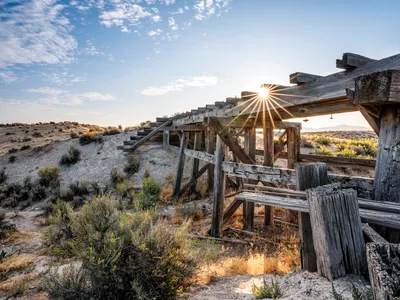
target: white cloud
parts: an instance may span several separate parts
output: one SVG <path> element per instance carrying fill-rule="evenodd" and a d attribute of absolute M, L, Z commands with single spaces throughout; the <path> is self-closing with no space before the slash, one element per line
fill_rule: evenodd
<path fill-rule="evenodd" d="M 164 95 L 170 92 L 181 91 L 187 88 L 192 87 L 199 87 L 212 86 L 218 84 L 218 77 L 204 75 L 202 76 L 185 77 L 174 80 L 174 81 L 162 86 L 150 86 L 138 91 L 141 94 L 147 96 L 157 96 Z"/>
<path fill-rule="evenodd" d="M 175 17 L 169 17 L 168 21 L 169 25 L 170 26 L 172 30 L 177 30 L 178 28 L 178 27 L 174 18 Z"/>
<path fill-rule="evenodd" d="M 54 88 L 46 87 L 40 87 L 42 88 L 31 89 L 26 92 L 41 94 L 43 96 L 36 101 L 41 104 L 52 105 L 76 105 L 81 104 L 85 102 L 104 101 L 113 101 L 117 99 L 111 94 L 105 94 L 97 92 L 73 93 L 63 90 Z"/>
<path fill-rule="evenodd" d="M 10 83 L 17 80 L 17 78 L 13 72 L 11 71 L 0 71 L 0 82 L 9 83 Z"/>
<path fill-rule="evenodd" d="M 77 43 L 74 37 L 70 34 L 72 27 L 66 17 L 62 15 L 63 5 L 57 4 L 55 0 L 33 0 L 29 2 L 25 1 L 4 1 L 0 5 L 0 15 L 1 19 L 0 26 L 1 37 L 0 50 L 0 68 L 4 68 L 20 64 L 51 64 L 68 63 L 73 61 L 73 52 L 77 47 Z M 12 2 L 14 5 L 8 5 Z"/>
<path fill-rule="evenodd" d="M 77 76 L 65 70 L 59 72 L 46 73 L 42 73 L 41 76 L 43 77 L 43 81 L 48 82 L 55 83 L 59 85 L 72 85 L 70 84 L 86 81 L 86 77 Z"/>
<path fill-rule="evenodd" d="M 231 0 L 196 0 L 196 4 L 193 7 L 196 12 L 197 10 L 197 13 L 194 18 L 201 21 L 211 16 L 212 15 L 217 14 L 217 16 L 220 16 L 222 12 L 227 10 L 227 6 L 228 7 Z"/>
<path fill-rule="evenodd" d="M 97 55 L 104 55 L 104 52 L 99 51 L 94 45 L 92 40 L 88 39 L 87 41 L 86 39 L 86 47 L 81 50 L 82 55 L 83 54 L 92 55 L 92 56 Z"/>
<path fill-rule="evenodd" d="M 159 29 L 155 29 L 157 30 L 152 30 L 148 32 L 148 36 L 153 36 L 160 35 L 163 30 Z"/>
<path fill-rule="evenodd" d="M 137 25 L 145 18 L 151 17 L 152 13 L 146 10 L 147 9 L 135 3 L 123 2 L 119 3 L 114 3 L 111 10 L 102 11 L 100 15 L 101 23 L 107 27 L 116 26 L 121 28 L 127 30 L 127 25 Z"/>

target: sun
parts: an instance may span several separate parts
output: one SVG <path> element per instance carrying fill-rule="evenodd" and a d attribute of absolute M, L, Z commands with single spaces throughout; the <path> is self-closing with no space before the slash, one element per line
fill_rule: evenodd
<path fill-rule="evenodd" d="M 264 100 L 268 99 L 270 94 L 270 89 L 265 87 L 260 87 L 258 93 L 259 98 L 263 99 Z"/>

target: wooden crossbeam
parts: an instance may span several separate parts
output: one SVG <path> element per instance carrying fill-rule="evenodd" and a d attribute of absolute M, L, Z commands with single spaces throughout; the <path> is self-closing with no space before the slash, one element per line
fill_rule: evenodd
<path fill-rule="evenodd" d="M 360 55 L 352 53 L 344 53 L 342 57 L 342 59 L 337 59 L 336 62 L 336 67 L 341 69 L 352 70 L 352 69 L 357 68 L 376 61 L 377 60 L 373 59 Z"/>
<path fill-rule="evenodd" d="M 295 73 L 290 74 L 290 83 L 299 85 L 317 80 L 317 79 L 322 77 L 322 76 L 306 73 L 299 72 L 295 72 Z"/>
<path fill-rule="evenodd" d="M 158 133 L 158 132 L 162 130 L 166 127 L 172 123 L 172 120 L 167 120 L 167 121 L 158 127 L 156 128 L 148 134 L 142 139 L 135 143 L 131 149 L 131 151 L 133 151 L 143 144 Z"/>
<path fill-rule="evenodd" d="M 174 196 L 173 201 L 176 203 L 179 199 L 190 187 L 194 185 L 195 182 L 199 179 L 201 175 L 205 173 L 205 172 L 208 168 L 209 164 L 207 163 L 198 171 L 184 187 Z"/>
<path fill-rule="evenodd" d="M 187 132 L 190 131 L 202 131 L 206 130 L 206 127 L 202 125 L 178 125 L 176 126 L 169 126 L 162 129 L 164 131 L 183 131 Z"/>

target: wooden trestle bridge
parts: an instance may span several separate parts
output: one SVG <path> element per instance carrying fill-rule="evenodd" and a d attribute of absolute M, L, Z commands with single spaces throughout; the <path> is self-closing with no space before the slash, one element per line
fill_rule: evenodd
<path fill-rule="evenodd" d="M 252 230 L 254 226 L 254 203 L 265 205 L 264 226 L 274 225 L 274 207 L 280 207 L 296 213 L 301 241 L 302 269 L 316 271 L 331 280 L 347 273 L 360 274 L 369 271 L 375 299 L 393 299 L 400 294 L 400 274 L 389 276 L 382 266 L 382 257 L 400 258 L 400 244 L 389 244 L 386 240 L 398 243 L 400 235 L 400 54 L 379 60 L 344 52 L 342 59 L 336 60 L 336 67 L 345 70 L 326 76 L 321 76 L 298 72 L 290 75 L 291 86 L 267 85 L 273 91 L 277 91 L 279 106 L 256 106 L 257 92 L 242 92 L 240 98 L 233 97 L 169 118 L 159 118 L 148 127 L 139 130 L 137 136 L 133 136 L 119 148 L 127 152 L 132 152 L 147 141 L 162 134 L 165 147 L 173 147 L 169 142 L 171 135 L 179 136 L 179 155 L 174 190 L 175 200 L 189 189 L 194 190 L 198 178 L 207 171 L 209 193 L 213 194 L 212 237 L 221 237 L 223 225 L 239 207 L 243 207 L 243 229 Z M 377 159 L 354 159 L 300 154 L 301 124 L 284 121 L 296 117 L 307 117 L 350 112 L 359 111 L 379 137 Z M 375 168 L 375 179 L 328 174 L 326 164 Z M 182 177 L 186 156 L 194 157 L 191 181 L 182 187 Z M 225 191 L 227 183 L 239 189 L 233 202 L 224 210 Z M 256 129 L 263 129 L 263 149 L 256 149 Z M 273 163 L 279 158 L 287 158 L 287 168 L 276 168 Z M 274 129 L 283 130 L 283 134 L 274 141 Z M 263 155 L 263 165 L 256 165 L 256 155 Z M 238 143 L 238 136 L 243 138 L 244 144 Z M 385 232 L 385 240 L 379 233 Z"/>

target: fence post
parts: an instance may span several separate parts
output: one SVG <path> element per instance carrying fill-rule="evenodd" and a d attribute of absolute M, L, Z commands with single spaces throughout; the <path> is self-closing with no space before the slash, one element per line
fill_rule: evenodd
<path fill-rule="evenodd" d="M 322 185 L 328 184 L 327 164 L 323 163 L 303 163 L 296 165 L 296 172 L 297 190 L 302 191 Z M 316 256 L 314 248 L 310 219 L 310 215 L 307 213 L 299 212 L 299 231 L 301 242 L 301 257 L 302 269 L 312 272 L 317 272 Z"/>
<path fill-rule="evenodd" d="M 317 268 L 320 275 L 332 281 L 347 274 L 356 274 L 360 275 L 366 272 L 366 251 L 359 209 L 357 193 L 354 189 L 347 189 L 343 190 L 337 185 L 327 185 L 307 190 L 307 196 L 315 251 L 317 256 Z"/>

